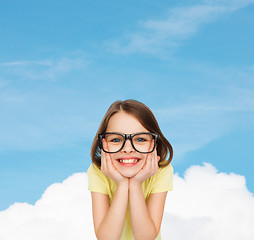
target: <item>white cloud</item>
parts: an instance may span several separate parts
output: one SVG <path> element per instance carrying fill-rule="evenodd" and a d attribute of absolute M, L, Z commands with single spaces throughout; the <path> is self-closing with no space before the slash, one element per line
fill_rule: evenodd
<path fill-rule="evenodd" d="M 178 159 L 182 158 L 187 152 L 194 151 L 202 147 L 212 141 L 242 126 L 253 128 L 253 121 L 248 120 L 254 116 L 254 93 L 251 89 L 247 89 L 235 87 L 228 87 L 228 89 L 224 89 L 223 96 L 209 96 L 205 94 L 205 96 L 200 95 L 195 97 L 195 99 L 190 99 L 188 103 L 178 104 L 174 103 L 174 105 L 171 104 L 165 108 L 159 108 L 154 111 L 162 128 L 165 135 L 167 136 L 174 147 L 175 153 L 175 157 Z"/>
<path fill-rule="evenodd" d="M 36 80 L 39 79 L 47 80 L 51 80 L 75 70 L 84 70 L 87 66 L 89 62 L 81 55 L 77 55 L 75 56 L 58 58 L 58 59 L 49 59 L 29 61 L 20 61 L 6 62 L 0 63 L 1 68 L 5 71 L 19 76 L 28 79 Z"/>
<path fill-rule="evenodd" d="M 81 71 L 85 69 L 89 63 L 82 52 L 73 52 L 62 58 L 52 58 L 30 61 L 22 61 L 4 62 L 0 63 L 0 110 L 1 114 L 0 125 L 0 151 L 17 150 L 51 149 L 63 145 L 72 146 L 79 141 L 84 140 L 84 136 L 91 136 L 95 123 L 94 119 L 90 121 L 86 116 L 87 103 L 90 99 L 88 86 L 86 90 L 75 89 L 68 84 L 77 80 L 75 71 Z M 61 78 L 62 85 L 54 85 L 54 81 Z M 44 80 L 42 81 L 36 81 L 31 84 L 31 80 Z M 71 72 L 72 76 L 68 76 Z M 67 81 L 67 86 L 64 85 Z M 73 79 L 73 72 L 75 76 Z"/>
<path fill-rule="evenodd" d="M 228 174 L 224 173 L 220 173 L 211 165 L 205 162 L 204 166 L 193 166 L 186 171 L 184 178 L 174 175 L 174 191 L 169 193 L 166 204 L 164 220 L 162 229 L 162 233 L 166 236 L 171 237 L 166 239 L 183 240 L 187 239 L 204 240 L 218 240 L 231 239 L 236 240 L 240 239 L 245 240 L 250 240 L 254 238 L 254 198 L 252 193 L 247 190 L 244 177 L 233 173 Z"/>
<path fill-rule="evenodd" d="M 168 194 L 162 228 L 162 239 L 184 240 L 188 239 L 192 240 L 219 240 L 232 239 L 251 240 L 254 236 L 254 195 L 247 190 L 244 177 L 233 173 L 228 174 L 224 173 L 218 173 L 216 169 L 211 165 L 206 163 L 204 166 L 192 166 L 185 172 L 184 179 L 175 174 L 174 179 L 174 190 Z M 84 173 L 76 173 L 71 176 L 61 183 L 56 183 L 48 187 L 41 198 L 33 205 L 25 203 L 15 203 L 5 210 L 0 212 L 0 240 L 44 240 L 95 239 L 93 228 L 90 193 L 87 189 L 87 175 Z"/>
<path fill-rule="evenodd" d="M 90 194 L 87 189 L 87 177 L 85 173 L 76 173 L 61 183 L 56 183 L 49 186 L 40 199 L 33 205 L 25 203 L 16 203 L 10 206 L 7 210 L 0 212 L 0 227 L 1 225 L 0 236 L 0 240 L 32 240 L 36 239 L 39 240 L 43 239 L 54 240 L 68 240 L 73 239 L 77 240 L 92 239 L 97 239 L 94 237 L 91 208 Z"/>
<path fill-rule="evenodd" d="M 43 60 L 41 61 L 22 61 L 6 62 L 0 64 L 3 66 L 27 66 L 32 65 L 37 66 L 35 65 L 44 66 L 52 66 L 52 61 L 50 60 Z"/>
<path fill-rule="evenodd" d="M 243 1 L 239 0 L 221 0 L 213 1 L 210 0 L 206 1 L 201 1 L 200 4 L 184 7 L 178 7 L 169 10 L 167 16 L 159 20 L 148 19 L 150 20 L 141 21 L 138 25 L 138 31 L 130 32 L 124 36 L 119 40 L 110 41 L 108 44 L 113 51 L 118 53 L 125 54 L 140 52 L 152 54 L 160 53 L 162 49 L 168 48 L 172 50 L 180 45 L 182 41 L 196 33 L 203 25 L 216 20 L 223 15 L 241 9 L 254 2 L 253 0 L 247 0 Z"/>

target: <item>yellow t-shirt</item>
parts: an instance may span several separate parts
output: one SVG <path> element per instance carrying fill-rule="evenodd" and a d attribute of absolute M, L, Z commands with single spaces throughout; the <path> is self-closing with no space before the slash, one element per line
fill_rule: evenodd
<path fill-rule="evenodd" d="M 147 200 L 151 193 L 165 192 L 171 190 L 173 186 L 173 168 L 171 164 L 163 168 L 159 168 L 158 172 L 154 175 L 142 183 L 142 187 L 145 200 Z M 105 194 L 109 196 L 110 204 L 115 194 L 117 185 L 114 181 L 102 173 L 100 169 L 95 165 L 91 164 L 87 171 L 88 179 L 88 189 L 93 192 L 97 192 Z M 123 231 L 121 238 L 121 240 L 130 240 L 134 239 L 131 227 L 130 215 L 128 206 L 125 221 Z M 161 235 L 160 232 L 155 240 L 161 240 Z"/>

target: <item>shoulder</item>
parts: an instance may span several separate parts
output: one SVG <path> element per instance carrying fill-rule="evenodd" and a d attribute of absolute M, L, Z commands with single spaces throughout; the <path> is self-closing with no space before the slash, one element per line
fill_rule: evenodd
<path fill-rule="evenodd" d="M 158 172 L 153 176 L 152 176 L 150 180 L 151 188 L 151 193 L 162 192 L 169 191 L 173 189 L 173 168 L 171 164 L 168 165 L 164 167 L 160 168 L 159 168 Z"/>
<path fill-rule="evenodd" d="M 161 177 L 165 175 L 172 176 L 173 174 L 173 168 L 171 164 L 168 164 L 168 165 L 164 167 L 160 167 L 158 171 L 154 176 L 156 178 Z"/>
<path fill-rule="evenodd" d="M 99 174 L 100 170 L 96 165 L 92 163 L 89 167 L 87 171 L 88 176 L 89 175 L 94 174 Z"/>
<path fill-rule="evenodd" d="M 107 193 L 108 179 L 95 164 L 91 164 L 88 169 L 87 171 L 88 181 L 88 189 L 91 191 L 105 193 L 105 194 Z"/>

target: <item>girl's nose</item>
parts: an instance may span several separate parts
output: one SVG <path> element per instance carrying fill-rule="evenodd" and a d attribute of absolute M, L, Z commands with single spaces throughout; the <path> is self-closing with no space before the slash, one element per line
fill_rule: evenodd
<path fill-rule="evenodd" d="M 122 150 L 123 152 L 127 153 L 134 152 L 135 151 L 132 146 L 131 142 L 128 138 L 125 142 L 124 146 Z"/>

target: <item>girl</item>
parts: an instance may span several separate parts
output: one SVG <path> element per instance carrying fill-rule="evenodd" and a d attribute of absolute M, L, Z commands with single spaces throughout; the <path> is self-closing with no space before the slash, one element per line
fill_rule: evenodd
<path fill-rule="evenodd" d="M 148 240 L 161 239 L 160 235 L 160 231 L 167 191 L 172 190 L 172 185 L 173 169 L 170 163 L 173 156 L 173 150 L 171 145 L 163 135 L 151 110 L 144 104 L 135 100 L 127 100 L 123 101 L 117 101 L 112 104 L 106 113 L 100 125 L 91 147 L 91 157 L 93 162 L 87 171 L 88 177 L 88 188 L 91 192 L 93 217 L 95 234 L 99 240 L 120 240 Z M 166 159 L 169 154 L 168 160 Z"/>

